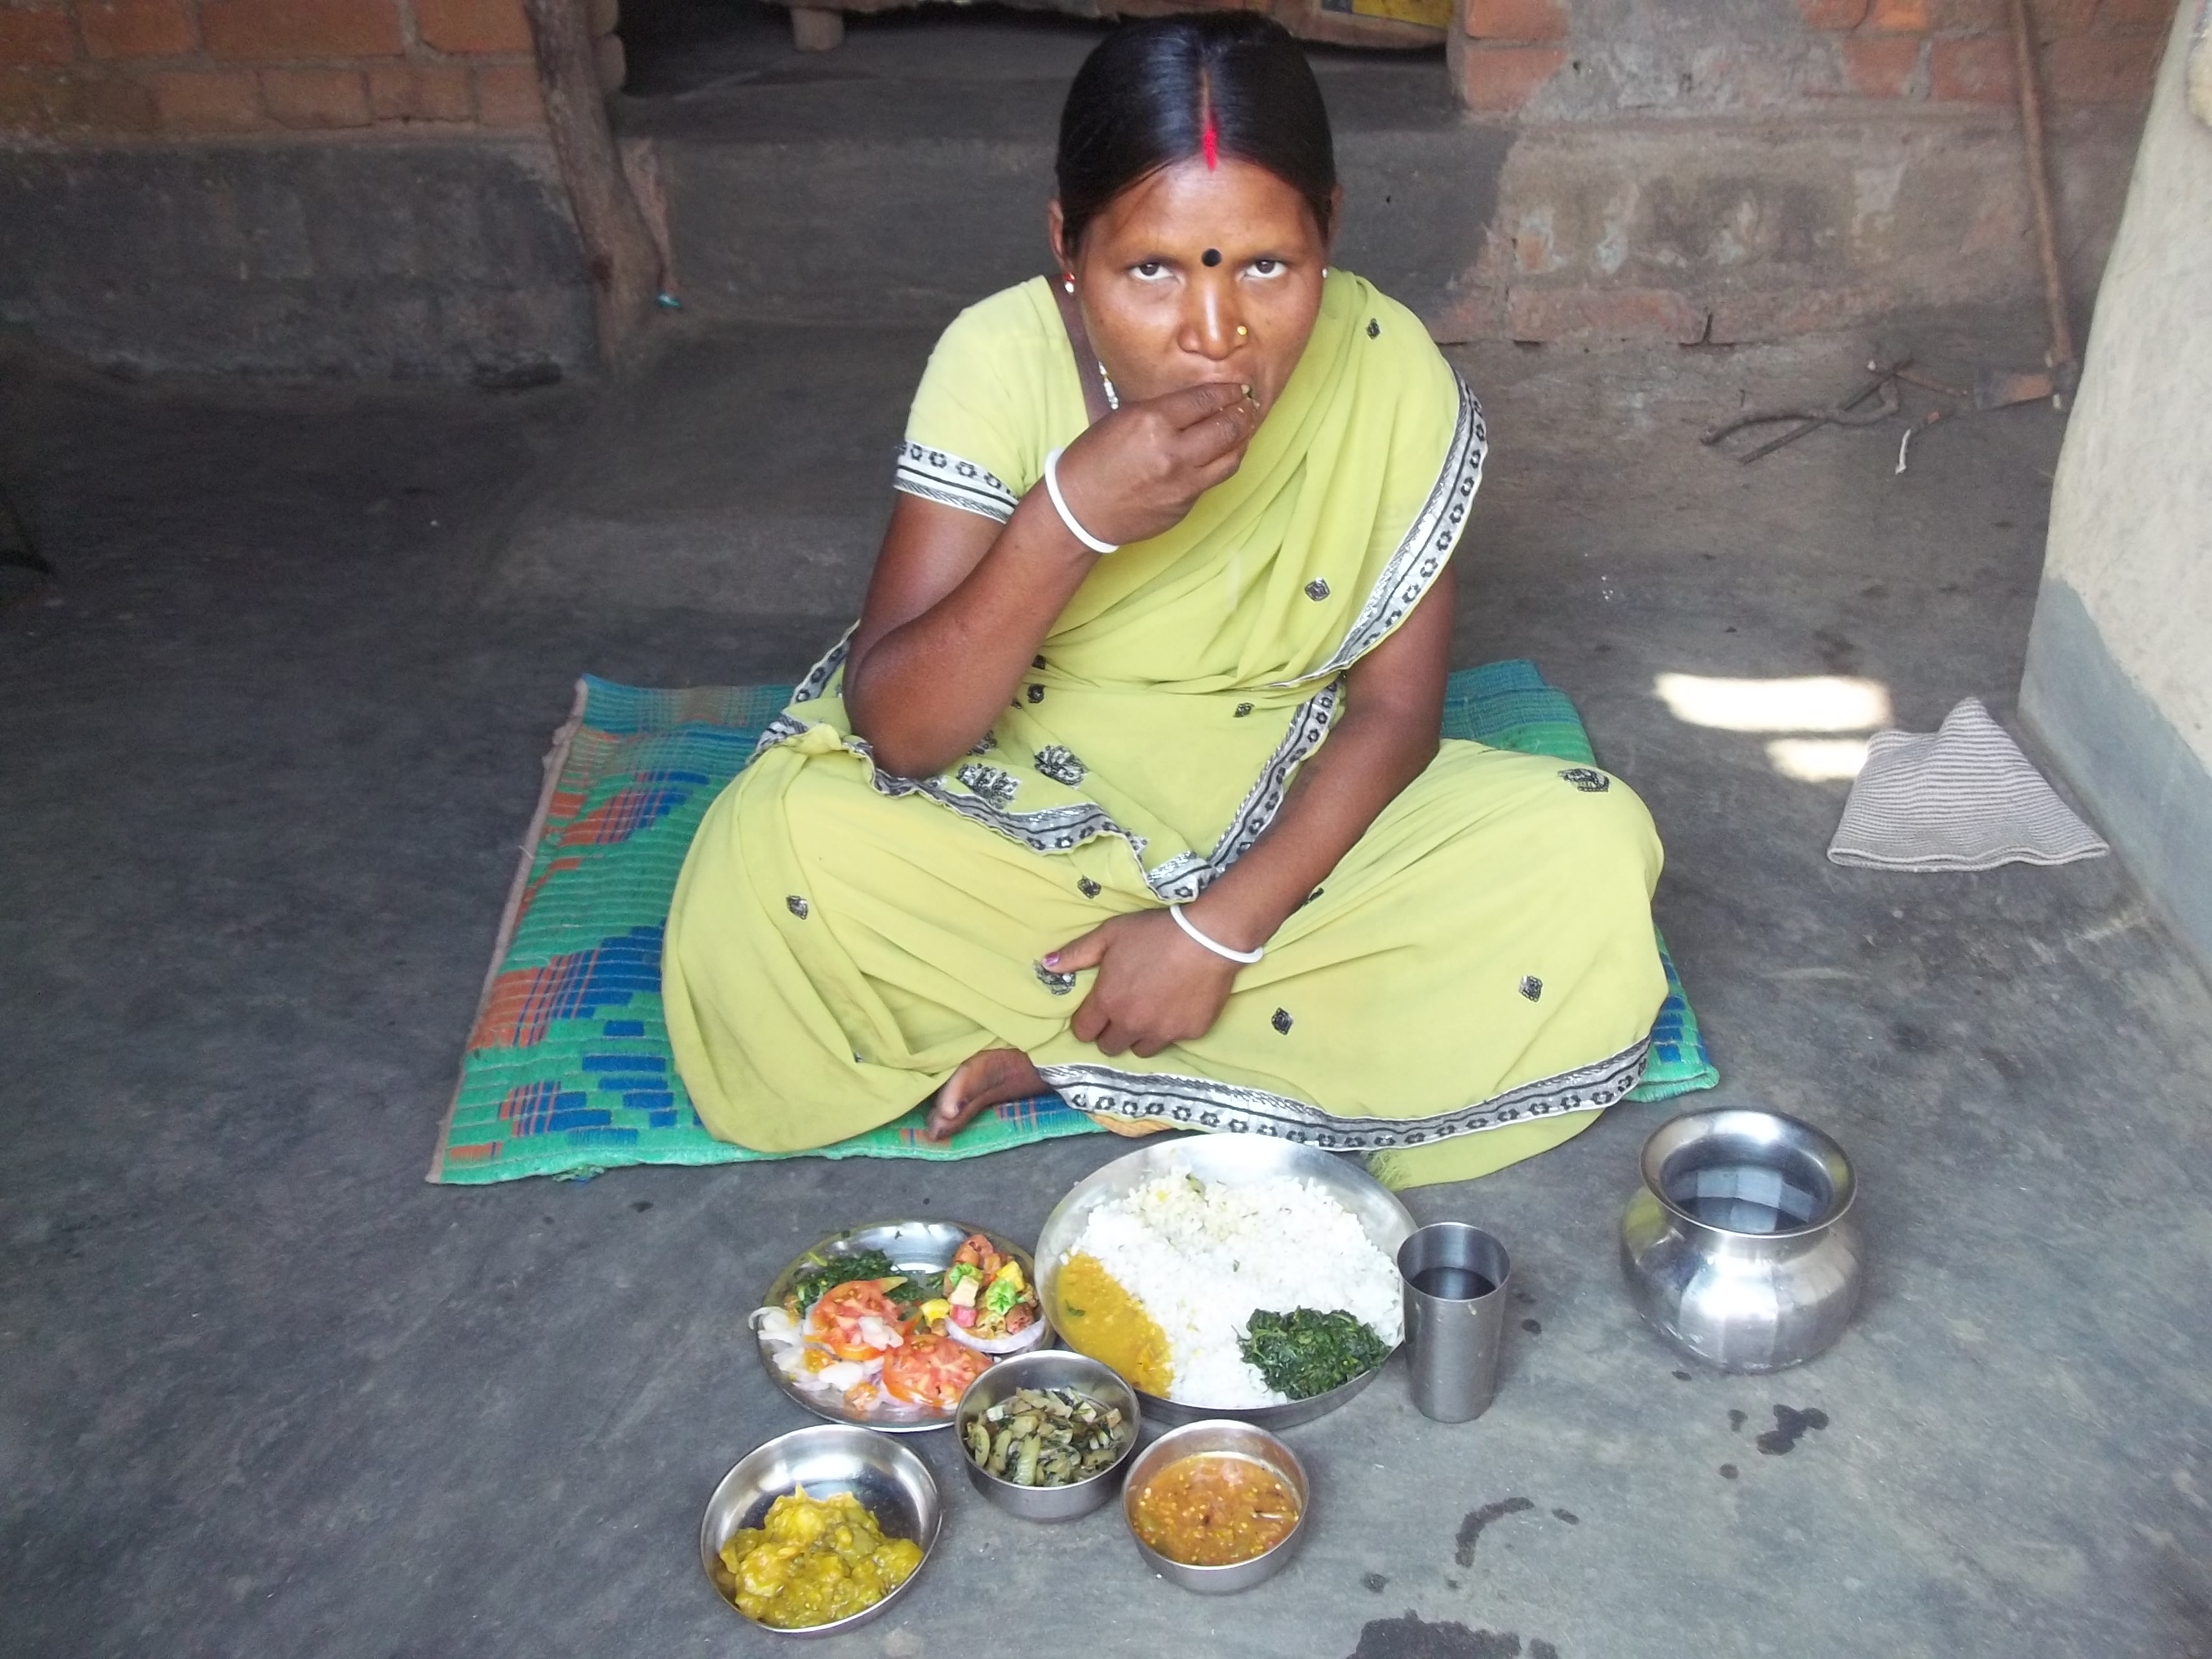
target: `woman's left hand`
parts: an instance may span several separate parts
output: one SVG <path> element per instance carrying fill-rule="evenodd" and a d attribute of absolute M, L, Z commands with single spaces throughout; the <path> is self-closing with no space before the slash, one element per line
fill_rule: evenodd
<path fill-rule="evenodd" d="M 1115 916 L 1043 960 L 1046 967 L 1061 974 L 1096 968 L 1097 978 L 1071 1024 L 1074 1035 L 1109 1056 L 1129 1051 L 1149 1059 L 1173 1042 L 1200 1037 L 1211 1029 L 1232 988 L 1238 964 L 1208 951 L 1187 937 L 1164 909 Z"/>

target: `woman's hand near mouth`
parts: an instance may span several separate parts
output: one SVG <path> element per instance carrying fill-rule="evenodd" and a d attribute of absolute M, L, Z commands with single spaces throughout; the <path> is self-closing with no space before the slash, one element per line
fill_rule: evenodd
<path fill-rule="evenodd" d="M 1179 524 L 1203 493 L 1235 474 L 1261 417 L 1259 406 L 1245 386 L 1218 380 L 1185 388 L 1140 403 L 1128 404 L 1091 427 L 1068 447 L 1057 468 L 1060 488 L 1074 516 L 1091 534 L 1115 544 L 1149 539 Z"/>
<path fill-rule="evenodd" d="M 846 665 L 845 696 L 858 732 L 872 744 L 878 764 L 898 776 L 926 775 L 951 763 L 978 739 L 1027 672 L 1043 634 L 1099 559 L 1064 526 L 1042 484 L 1029 492 L 1004 528 L 975 514 L 901 494 Z M 1150 538 L 1181 522 L 1203 492 L 1235 474 L 1262 413 L 1241 384 L 1212 381 L 1122 406 L 1070 443 L 1056 471 L 1069 510 L 1091 535 L 1116 544 Z"/>

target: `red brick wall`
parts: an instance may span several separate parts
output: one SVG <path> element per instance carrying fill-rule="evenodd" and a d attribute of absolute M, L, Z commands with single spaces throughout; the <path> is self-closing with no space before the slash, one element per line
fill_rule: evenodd
<path fill-rule="evenodd" d="M 520 0 L 0 0 L 0 131 L 65 137 L 145 134 L 187 136 L 429 125 L 453 128 L 536 128 L 543 119 L 531 42 Z M 614 27 L 614 6 L 601 0 L 592 9 L 604 33 Z"/>
<path fill-rule="evenodd" d="M 1820 100 L 1900 100 L 1935 105 L 2012 104 L 2016 97 L 2007 0 L 1794 0 L 1805 51 L 1790 53 L 1792 69 L 1738 89 L 1743 95 L 1727 100 L 1739 110 Z M 1478 114 L 1510 117 L 1534 101 L 1534 114 L 1587 114 L 1565 87 L 1583 68 L 1577 45 L 1589 52 L 1599 43 L 1579 31 L 1571 0 L 1461 0 L 1462 26 L 1450 53 L 1462 98 Z M 2046 94 L 2058 106 L 2141 106 L 2146 101 L 2174 0 L 2028 0 L 2040 47 L 2040 74 Z M 1695 0 L 1662 0 L 1650 9 L 1695 23 Z M 1721 56 L 1720 78 L 1726 81 L 1728 41 L 1707 37 Z M 1771 40 L 1760 43 L 1772 58 L 1789 50 Z M 1559 108 L 1546 110 L 1544 97 L 1555 94 Z"/>

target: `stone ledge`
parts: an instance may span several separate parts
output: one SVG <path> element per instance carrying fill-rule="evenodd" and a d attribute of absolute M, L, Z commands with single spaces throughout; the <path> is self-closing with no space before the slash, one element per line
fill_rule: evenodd
<path fill-rule="evenodd" d="M 0 317 L 84 358 L 147 368 L 386 378 L 468 379 L 548 364 L 581 369 L 594 358 L 591 303 L 579 252 L 548 147 L 514 140 L 337 142 L 319 133 L 276 143 L 264 139 L 161 145 L 0 147 L 0 222 L 15 228 L 0 244 Z"/>

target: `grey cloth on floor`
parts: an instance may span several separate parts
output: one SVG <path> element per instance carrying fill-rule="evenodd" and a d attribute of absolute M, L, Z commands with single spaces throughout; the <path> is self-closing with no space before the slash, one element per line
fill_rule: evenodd
<path fill-rule="evenodd" d="M 1882 731 L 1870 739 L 1867 762 L 1853 785 L 1827 855 L 1838 865 L 1922 872 L 1978 871 L 2014 861 L 2055 865 L 2105 854 L 2110 848 L 2063 803 L 1978 699 L 1960 702 L 1935 734 Z"/>

